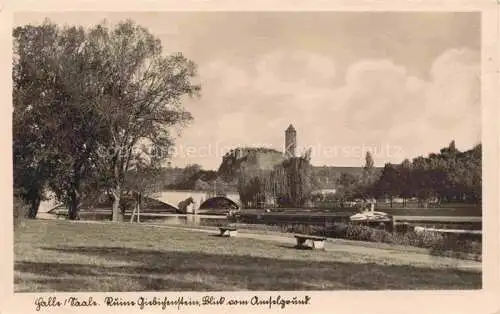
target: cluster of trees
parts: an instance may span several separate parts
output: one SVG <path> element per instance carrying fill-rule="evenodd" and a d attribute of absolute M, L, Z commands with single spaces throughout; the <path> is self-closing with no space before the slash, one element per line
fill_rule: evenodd
<path fill-rule="evenodd" d="M 199 164 L 191 164 L 184 168 L 162 169 L 166 173 L 164 188 L 167 189 L 193 190 L 210 192 L 216 194 L 222 194 L 236 191 L 236 183 L 231 180 L 227 181 L 222 178 L 217 171 L 203 169 Z M 173 172 L 177 172 L 177 174 L 172 175 Z"/>
<path fill-rule="evenodd" d="M 427 157 L 419 157 L 412 160 L 405 160 L 399 165 L 386 164 L 378 182 L 373 188 L 372 194 L 389 198 L 400 197 L 404 200 L 413 197 L 418 198 L 424 207 L 431 200 L 448 202 L 453 201 L 479 203 L 482 197 L 482 159 L 481 144 L 477 145 L 470 150 L 461 152 L 457 149 L 453 140 L 448 147 L 441 149 L 439 154 L 431 154 Z"/>
<path fill-rule="evenodd" d="M 183 168 L 175 179 L 168 187 L 173 189 L 192 190 L 206 190 L 210 188 L 210 183 L 217 179 L 217 172 L 210 170 L 203 170 L 201 166 L 197 164 L 191 164 Z"/>
<path fill-rule="evenodd" d="M 310 199 L 310 194 L 313 188 L 312 169 L 309 158 L 306 156 L 301 157 L 293 157 L 286 160 L 272 171 L 270 179 L 270 191 L 276 198 L 277 204 L 281 206 L 300 207 L 304 206 Z"/>
<path fill-rule="evenodd" d="M 355 198 L 387 198 L 391 200 L 397 197 L 402 198 L 405 206 L 407 200 L 414 197 L 418 199 L 421 206 L 426 207 L 429 202 L 448 202 L 452 201 L 481 203 L 482 183 L 482 163 L 481 144 L 477 145 L 470 150 L 461 152 L 454 146 L 456 142 L 452 141 L 449 146 L 441 149 L 439 153 L 433 153 L 426 157 L 417 157 L 411 161 L 407 159 L 398 164 L 387 163 L 380 173 L 373 170 L 373 160 L 368 152 L 362 177 L 343 173 L 337 183 L 338 191 L 336 198 L 340 199 L 351 200 Z"/>
<path fill-rule="evenodd" d="M 344 172 L 340 174 L 340 176 L 336 181 L 336 194 L 331 196 L 329 201 L 351 201 L 356 198 L 364 198 L 364 199 L 373 197 L 372 193 L 373 189 L 380 176 L 380 172 L 374 167 L 374 162 L 371 153 L 367 151 L 365 159 L 365 164 L 361 172 L 357 173 L 348 173 Z"/>
<path fill-rule="evenodd" d="M 258 208 L 265 204 L 270 202 L 270 200 L 268 191 L 270 175 L 271 171 L 257 168 L 251 167 L 243 163 L 238 172 L 237 187 L 242 206 L 246 208 Z"/>
<path fill-rule="evenodd" d="M 68 205 L 70 219 L 77 219 L 82 197 L 88 198 L 110 197 L 113 202 L 113 221 L 123 220 L 123 211 L 120 206 L 122 197 L 128 193 L 140 195 L 147 189 L 155 188 L 161 163 L 169 156 L 165 153 L 174 142 L 170 130 L 184 126 L 192 120 L 192 115 L 181 106 L 185 96 L 198 96 L 201 87 L 192 82 L 196 75 L 196 65 L 181 54 L 163 56 L 161 42 L 146 29 L 129 21 L 123 21 L 111 29 L 104 22 L 89 29 L 74 26 L 61 28 L 48 21 L 39 26 L 28 25 L 15 28 L 13 32 L 14 44 L 13 77 L 13 134 L 14 194 L 30 206 L 28 217 L 35 217 L 40 203 L 47 191 L 52 191 L 58 199 Z"/>
<path fill-rule="evenodd" d="M 312 168 L 308 156 L 287 158 L 270 170 L 263 170 L 244 166 L 240 169 L 238 181 L 238 189 L 240 196 L 240 200 L 245 207 L 258 207 L 262 204 L 268 203 L 272 203 L 282 207 L 303 207 L 310 199 L 310 194 L 313 188 L 312 175 Z"/>
<path fill-rule="evenodd" d="M 382 168 L 376 168 L 371 154 L 367 151 L 364 167 L 331 178 L 335 183 L 336 194 L 312 194 L 311 192 L 322 188 L 317 179 L 324 179 L 328 169 L 315 170 L 311 165 L 307 156 L 285 159 L 270 169 L 263 167 L 246 155 L 241 158 L 226 158 L 224 167 L 219 170 L 219 177 L 223 169 L 230 180 L 235 180 L 242 204 L 246 207 L 259 207 L 263 204 L 273 204 L 283 207 L 306 207 L 309 201 L 323 203 L 352 201 L 356 199 L 388 199 L 392 203 L 393 198 L 401 198 L 405 207 L 408 199 L 417 198 L 420 206 L 425 207 L 430 203 L 449 202 L 455 201 L 477 203 L 481 202 L 482 185 L 481 176 L 481 148 L 480 144 L 467 151 L 462 152 L 457 149 L 453 140 L 449 146 L 427 156 L 415 158 L 411 161 L 407 159 L 399 164 L 388 163 Z M 197 172 L 194 177 L 199 177 L 201 172 Z"/>

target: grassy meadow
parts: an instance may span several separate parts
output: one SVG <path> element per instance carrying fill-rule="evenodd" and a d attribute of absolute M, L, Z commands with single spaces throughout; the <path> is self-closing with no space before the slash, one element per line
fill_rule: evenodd
<path fill-rule="evenodd" d="M 140 224 L 85 223 L 62 221 L 30 220 L 15 229 L 15 242 L 14 283 L 16 292 L 85 291 L 198 291 L 263 290 L 369 290 L 392 289 L 481 289 L 481 272 L 428 265 L 410 265 L 399 260 L 392 260 L 390 256 L 378 257 L 354 250 L 344 252 L 296 250 L 292 244 L 255 238 L 222 238 L 210 233 L 191 230 L 157 227 Z"/>

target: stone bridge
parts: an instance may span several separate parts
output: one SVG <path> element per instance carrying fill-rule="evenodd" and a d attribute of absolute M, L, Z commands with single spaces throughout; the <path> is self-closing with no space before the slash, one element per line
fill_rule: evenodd
<path fill-rule="evenodd" d="M 199 209 L 203 204 L 208 205 L 207 201 L 221 199 L 231 202 L 239 208 L 241 208 L 240 198 L 238 193 L 229 193 L 222 195 L 216 195 L 212 192 L 208 192 L 189 190 L 180 191 L 178 190 L 165 190 L 148 196 L 148 197 L 161 202 L 178 209 L 179 202 L 183 201 L 190 197 L 192 197 L 194 201 L 194 208 Z M 45 213 L 50 212 L 62 204 L 56 201 L 53 197 L 48 200 L 41 202 L 39 210 L 40 213 Z"/>
<path fill-rule="evenodd" d="M 168 190 L 156 193 L 149 196 L 151 198 L 162 202 L 174 207 L 178 209 L 179 202 L 183 201 L 190 197 L 194 198 L 194 207 L 198 209 L 208 200 L 216 198 L 223 198 L 229 200 L 233 202 L 239 207 L 241 206 L 239 195 L 238 193 L 227 193 L 223 195 L 216 195 L 212 192 L 197 191 L 191 190 L 182 191 L 176 190 Z"/>

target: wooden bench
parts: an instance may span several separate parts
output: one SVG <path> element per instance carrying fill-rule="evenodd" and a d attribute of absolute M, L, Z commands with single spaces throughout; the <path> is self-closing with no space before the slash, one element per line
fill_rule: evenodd
<path fill-rule="evenodd" d="M 233 227 L 220 227 L 220 236 L 227 237 L 233 237 L 237 235 L 237 229 Z"/>
<path fill-rule="evenodd" d="M 326 241 L 326 237 L 321 237 L 305 235 L 295 235 L 296 240 L 297 238 L 297 243 L 296 248 L 303 249 L 320 249 L 324 250 L 324 242 Z"/>

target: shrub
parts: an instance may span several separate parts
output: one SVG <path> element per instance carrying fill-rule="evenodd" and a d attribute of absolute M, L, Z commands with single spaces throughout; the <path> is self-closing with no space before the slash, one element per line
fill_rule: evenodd
<path fill-rule="evenodd" d="M 337 223 L 339 224 L 334 224 L 328 228 L 327 233 L 326 231 L 326 236 L 330 237 L 339 238 L 347 238 L 347 232 L 349 225 L 344 223 Z"/>
<path fill-rule="evenodd" d="M 466 236 L 454 234 L 444 234 L 436 232 L 416 232 L 405 226 L 406 232 L 390 232 L 386 230 L 382 230 L 363 225 L 339 223 L 334 223 L 333 225 L 327 226 L 317 226 L 301 224 L 291 225 L 287 225 L 284 231 L 293 233 L 297 233 L 326 236 L 333 238 L 338 238 L 350 240 L 384 243 L 418 247 L 430 249 L 433 254 L 453 256 L 465 258 L 463 253 L 476 255 L 475 259 L 480 259 L 482 248 L 480 239 L 476 239 Z"/>
<path fill-rule="evenodd" d="M 430 250 L 431 254 L 448 256 L 469 259 L 481 260 L 482 245 L 481 236 L 453 234 L 444 234 L 436 232 L 422 231 L 424 232 L 415 232 L 408 226 L 400 225 L 402 229 L 393 232 L 387 230 L 383 230 L 363 225 L 344 223 L 335 223 L 328 225 L 290 224 L 264 225 L 254 225 L 254 227 L 259 226 L 266 230 L 305 234 L 351 240 L 384 243 L 425 248 Z"/>
<path fill-rule="evenodd" d="M 310 225 L 300 224 L 294 224 L 290 225 L 285 225 L 284 227 L 284 231 L 287 232 L 292 233 L 309 234 L 313 235 L 315 232 L 314 228 Z"/>
<path fill-rule="evenodd" d="M 374 242 L 378 242 L 387 243 L 389 240 L 391 234 L 388 232 L 384 230 L 373 230 L 372 235 L 371 233 L 371 238 L 370 240 Z"/>
<path fill-rule="evenodd" d="M 346 232 L 346 235 L 347 239 L 363 241 L 371 241 L 372 235 L 374 231 L 375 230 L 367 226 L 361 225 L 348 225 Z"/>
<path fill-rule="evenodd" d="M 405 223 L 401 224 L 397 224 L 395 227 L 395 231 L 398 232 L 403 233 L 410 232 L 412 228 L 411 227 L 409 224 Z"/>

